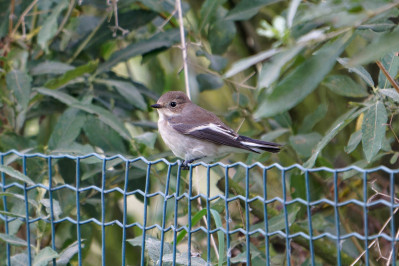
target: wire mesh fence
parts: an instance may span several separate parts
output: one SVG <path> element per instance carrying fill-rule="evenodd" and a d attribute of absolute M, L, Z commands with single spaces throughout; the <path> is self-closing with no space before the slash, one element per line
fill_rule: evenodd
<path fill-rule="evenodd" d="M 340 169 L 320 168 L 306 169 L 299 165 L 284 167 L 277 164 L 266 166 L 259 163 L 248 165 L 241 163 L 228 164 L 218 163 L 208 165 L 201 163 L 191 165 L 188 171 L 181 170 L 179 161 L 171 163 L 163 159 L 149 161 L 142 157 L 129 159 L 119 155 L 110 157 L 92 154 L 82 156 L 60 155 L 26 154 L 15 151 L 0 153 L 1 170 L 0 199 L 0 245 L 1 264 L 12 265 L 48 265 L 63 265 L 69 263 L 81 265 L 208 265 L 232 265 L 242 263 L 254 265 L 315 265 L 319 263 L 335 265 L 382 263 L 396 265 L 399 239 L 397 212 L 399 205 L 395 190 L 399 169 L 392 170 L 382 166 L 371 169 L 363 169 L 353 166 Z M 321 186 L 327 186 L 328 193 L 321 193 Z"/>

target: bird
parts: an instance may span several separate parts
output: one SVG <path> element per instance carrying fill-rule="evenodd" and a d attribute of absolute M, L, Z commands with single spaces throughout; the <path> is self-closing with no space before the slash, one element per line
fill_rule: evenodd
<path fill-rule="evenodd" d="M 224 123 L 213 113 L 200 107 L 192 102 L 184 92 L 178 91 L 169 91 L 162 95 L 155 104 L 150 106 L 156 109 L 159 115 L 158 124 L 158 130 L 163 140 L 166 144 L 177 157 L 184 159 L 181 165 L 182 169 L 188 169 L 190 164 L 196 161 L 210 162 L 215 158 L 234 152 L 248 152 L 261 153 L 265 151 L 275 153 L 279 152 L 281 148 L 281 144 L 254 139 L 240 135 Z"/>

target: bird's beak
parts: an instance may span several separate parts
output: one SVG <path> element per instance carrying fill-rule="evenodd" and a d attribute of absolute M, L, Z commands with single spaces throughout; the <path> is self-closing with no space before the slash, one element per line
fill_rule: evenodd
<path fill-rule="evenodd" d="M 163 107 L 159 104 L 154 104 L 150 106 L 153 108 L 158 108 L 156 109 L 161 108 Z"/>

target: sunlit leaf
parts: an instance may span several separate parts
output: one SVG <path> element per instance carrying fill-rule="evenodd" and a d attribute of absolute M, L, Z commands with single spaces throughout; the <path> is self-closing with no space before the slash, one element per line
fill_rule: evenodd
<path fill-rule="evenodd" d="M 330 71 L 335 64 L 337 58 L 342 52 L 347 45 L 352 34 L 347 34 L 335 41 L 327 43 L 312 56 L 312 57 L 305 61 L 292 71 L 280 82 L 276 86 L 272 93 L 265 99 L 260 102 L 260 105 L 254 114 L 255 119 L 259 119 L 265 117 L 269 117 L 281 113 L 290 109 L 303 100 L 308 94 L 312 92 Z"/>
<path fill-rule="evenodd" d="M 297 45 L 285 51 L 282 51 L 271 58 L 271 60 L 263 64 L 261 71 L 259 75 L 257 88 L 261 88 L 265 87 L 267 88 L 277 80 L 280 75 L 281 71 L 285 64 L 286 64 L 296 56 L 304 48 L 301 45 Z"/>
<path fill-rule="evenodd" d="M 273 141 L 277 138 L 286 133 L 289 132 L 289 129 L 285 128 L 280 128 L 262 135 L 261 140 L 266 141 Z"/>
<path fill-rule="evenodd" d="M 383 139 L 385 135 L 386 125 L 388 117 L 385 107 L 383 103 L 378 100 L 376 103 L 370 106 L 364 115 L 364 119 L 362 125 L 362 142 L 363 150 L 365 154 L 367 160 L 369 163 L 372 159 L 378 152 L 381 148 Z"/>
<path fill-rule="evenodd" d="M 30 185 L 35 185 L 35 183 L 27 176 L 20 172 L 9 166 L 4 165 L 0 165 L 0 172 L 2 172 L 13 178 L 26 183 Z"/>
<path fill-rule="evenodd" d="M 75 241 L 63 250 L 60 252 L 59 256 L 56 261 L 57 265 L 67 265 L 70 261 L 73 256 L 78 253 L 79 249 L 79 246 L 78 241 Z M 81 248 L 85 247 L 83 246 L 85 245 L 81 245 Z"/>
<path fill-rule="evenodd" d="M 281 51 L 277 49 L 271 49 L 266 51 L 265 51 L 249 57 L 236 61 L 224 75 L 225 78 L 228 78 L 260 62 L 261 62 L 266 59 L 271 57 L 277 53 Z"/>
<path fill-rule="evenodd" d="M 379 89 L 378 91 L 379 93 L 392 99 L 393 101 L 398 102 L 399 102 L 399 94 L 396 90 L 392 89 Z"/>
<path fill-rule="evenodd" d="M 367 89 L 363 87 L 348 76 L 344 75 L 330 75 L 323 81 L 323 85 L 327 87 L 333 92 L 340 95 L 348 97 L 364 97 L 368 96 Z"/>
<path fill-rule="evenodd" d="M 147 235 L 146 234 L 145 243 L 145 250 L 147 251 L 150 258 L 153 262 L 158 262 L 160 255 L 160 249 L 162 244 L 160 240 L 154 237 Z M 125 240 L 131 245 L 134 246 L 142 246 L 142 242 L 143 236 L 139 236 L 132 239 Z M 164 256 L 172 253 L 173 249 L 172 245 L 168 242 L 164 242 L 163 244 L 163 248 Z"/>
<path fill-rule="evenodd" d="M 42 249 L 41 249 L 35 257 L 33 261 L 33 266 L 46 266 L 51 260 L 56 258 L 59 256 L 58 253 L 51 248 L 50 247 L 46 247 Z"/>
<path fill-rule="evenodd" d="M 11 265 L 16 266 L 25 266 L 29 264 L 29 259 L 27 253 L 19 253 L 12 256 L 11 257 Z"/>
<path fill-rule="evenodd" d="M 27 242 L 24 240 L 18 237 L 11 235 L 0 233 L 0 238 L 3 242 L 4 241 L 9 244 L 17 246 L 27 246 Z"/>

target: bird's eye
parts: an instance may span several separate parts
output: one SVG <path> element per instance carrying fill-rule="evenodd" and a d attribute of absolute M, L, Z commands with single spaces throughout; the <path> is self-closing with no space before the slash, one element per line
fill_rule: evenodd
<path fill-rule="evenodd" d="M 170 105 L 172 107 L 176 107 L 177 103 L 175 102 L 171 102 Z"/>

